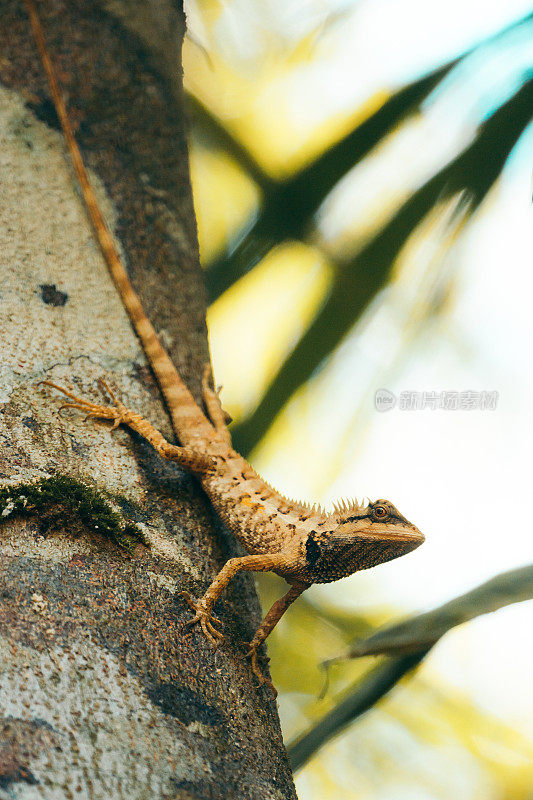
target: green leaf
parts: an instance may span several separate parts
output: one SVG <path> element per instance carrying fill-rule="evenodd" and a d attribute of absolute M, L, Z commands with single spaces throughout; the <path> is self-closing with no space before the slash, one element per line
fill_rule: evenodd
<path fill-rule="evenodd" d="M 479 48 L 498 40 L 510 31 L 528 25 L 533 19 L 533 14 L 529 14 L 479 43 L 459 56 L 396 92 L 381 108 L 311 163 L 295 174 L 278 183 L 268 176 L 245 147 L 226 130 L 221 122 L 211 115 L 198 101 L 192 100 L 194 112 L 204 131 L 216 141 L 217 145 L 225 149 L 256 182 L 263 192 L 262 209 L 255 220 L 229 244 L 226 251 L 207 265 L 206 278 L 209 300 L 213 302 L 238 279 L 246 274 L 275 246 L 288 239 L 304 239 L 312 223 L 314 215 L 331 190 L 346 174 L 407 117 L 418 109 L 422 103 L 454 67 Z"/>
<path fill-rule="evenodd" d="M 191 115 L 195 131 L 198 137 L 206 140 L 212 147 L 223 151 L 232 157 L 265 194 L 275 190 L 275 182 L 259 165 L 252 155 L 224 126 L 194 95 L 187 95 L 187 102 L 188 110 Z"/>

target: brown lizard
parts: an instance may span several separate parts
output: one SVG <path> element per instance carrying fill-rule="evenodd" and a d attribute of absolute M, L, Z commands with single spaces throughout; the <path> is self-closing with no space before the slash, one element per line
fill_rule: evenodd
<path fill-rule="evenodd" d="M 195 600 L 186 592 L 181 593 L 195 612 L 188 624 L 199 623 L 205 635 L 216 646 L 222 639 L 219 620 L 213 616 L 214 603 L 238 571 L 272 571 L 286 579 L 290 586 L 286 594 L 273 604 L 251 642 L 249 652 L 253 671 L 262 683 L 266 680 L 258 668 L 257 650 L 295 599 L 312 584 L 330 582 L 409 553 L 424 541 L 424 535 L 399 513 L 389 501 L 381 500 L 364 505 L 354 502 L 337 506 L 332 514 L 319 507 L 289 500 L 264 481 L 232 446 L 225 415 L 217 393 L 211 387 L 211 368 L 206 366 L 203 382 L 203 397 L 206 413 L 198 406 L 161 344 L 128 278 L 96 201 L 69 120 L 32 0 L 25 0 L 35 38 L 49 81 L 52 95 L 92 225 L 114 281 L 163 394 L 179 444 L 172 444 L 141 415 L 126 408 L 103 382 L 112 399 L 112 405 L 95 404 L 50 381 L 43 381 L 71 399 L 65 406 L 87 411 L 87 418 L 111 420 L 113 429 L 122 423 L 145 438 L 161 456 L 184 467 L 197 477 L 217 513 L 247 551 L 247 555 L 229 560 L 212 582 L 201 599 Z"/>

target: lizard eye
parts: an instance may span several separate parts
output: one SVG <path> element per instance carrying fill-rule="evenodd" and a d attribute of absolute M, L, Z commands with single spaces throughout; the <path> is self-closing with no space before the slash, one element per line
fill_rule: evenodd
<path fill-rule="evenodd" d="M 389 516 L 389 512 L 385 507 L 381 506 L 377 506 L 372 509 L 372 515 L 374 519 L 381 521 L 385 520 Z"/>

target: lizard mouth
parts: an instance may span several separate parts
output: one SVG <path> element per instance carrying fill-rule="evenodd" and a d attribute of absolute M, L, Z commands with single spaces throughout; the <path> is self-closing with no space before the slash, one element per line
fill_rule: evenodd
<path fill-rule="evenodd" d="M 390 530 L 380 532 L 376 531 L 359 536 L 355 546 L 360 556 L 362 564 L 359 568 L 366 569 L 401 557 L 417 549 L 423 543 L 425 536 L 414 527 L 409 529 L 403 528 L 394 533 Z"/>
<path fill-rule="evenodd" d="M 425 540 L 424 534 L 414 527 L 397 531 L 385 530 L 381 531 L 377 530 L 373 531 L 367 538 L 378 539 L 384 543 L 398 545 L 404 553 L 410 552 L 420 546 Z"/>

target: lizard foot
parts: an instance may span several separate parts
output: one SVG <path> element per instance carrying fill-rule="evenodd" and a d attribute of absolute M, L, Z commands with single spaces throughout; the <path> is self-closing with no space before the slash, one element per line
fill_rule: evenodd
<path fill-rule="evenodd" d="M 201 626 L 202 630 L 205 635 L 215 648 L 224 640 L 223 634 L 213 626 L 215 624 L 222 625 L 222 622 L 212 614 L 210 609 L 204 601 L 195 601 L 189 593 L 182 590 L 179 594 L 195 612 L 195 616 L 185 624 L 191 626 L 199 622 Z"/>
<path fill-rule="evenodd" d="M 204 401 L 209 418 L 212 423 L 219 432 L 225 432 L 227 426 L 232 420 L 231 416 L 223 409 L 220 398 L 221 386 L 216 389 L 211 388 L 212 369 L 209 361 L 205 366 L 202 381 L 202 391 Z"/>
<path fill-rule="evenodd" d="M 100 387 L 106 391 L 112 398 L 113 405 L 107 406 L 93 403 L 77 396 L 69 390 L 51 381 L 45 380 L 40 383 L 56 389 L 75 402 L 64 403 L 60 408 L 60 412 L 63 408 L 73 408 L 88 412 L 85 419 L 96 418 L 112 421 L 111 429 L 114 430 L 123 422 L 128 422 L 132 414 L 118 399 L 104 380 L 100 379 L 98 383 Z"/>
<path fill-rule="evenodd" d="M 257 662 L 258 653 L 257 652 L 257 647 L 251 644 L 249 650 L 246 655 L 250 658 L 252 671 L 259 681 L 259 686 L 264 685 L 268 686 L 273 693 L 274 697 L 277 697 L 278 692 L 270 679 L 263 674 Z"/>

